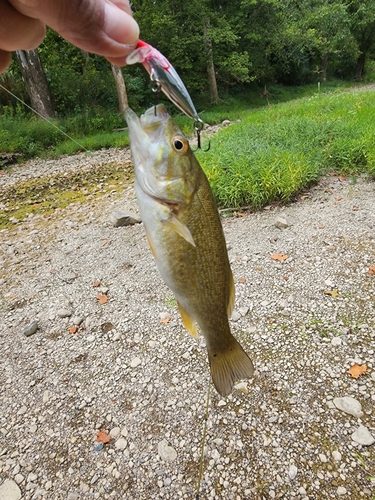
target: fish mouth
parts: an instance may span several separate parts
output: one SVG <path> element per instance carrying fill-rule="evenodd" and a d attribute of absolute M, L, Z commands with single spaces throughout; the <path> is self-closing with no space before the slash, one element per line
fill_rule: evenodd
<path fill-rule="evenodd" d="M 144 114 L 139 117 L 130 107 L 125 110 L 125 118 L 128 125 L 129 133 L 131 142 L 135 141 L 138 134 L 143 135 L 142 132 L 146 134 L 152 142 L 157 141 L 159 137 L 164 131 L 161 125 L 167 121 L 170 117 L 164 104 L 158 104 L 148 109 Z"/>

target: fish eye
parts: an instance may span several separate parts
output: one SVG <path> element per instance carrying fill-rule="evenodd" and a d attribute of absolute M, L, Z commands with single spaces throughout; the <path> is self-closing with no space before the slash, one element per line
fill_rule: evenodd
<path fill-rule="evenodd" d="M 181 153 L 181 154 L 185 153 L 188 149 L 188 143 L 186 139 L 182 137 L 178 136 L 174 136 L 176 137 L 173 137 L 171 142 L 172 144 L 172 146 L 177 153 Z"/>

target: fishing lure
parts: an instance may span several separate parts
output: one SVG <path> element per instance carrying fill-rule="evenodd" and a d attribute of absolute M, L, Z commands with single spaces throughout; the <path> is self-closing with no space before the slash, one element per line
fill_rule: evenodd
<path fill-rule="evenodd" d="M 204 125 L 197 112 L 190 96 L 185 86 L 177 72 L 169 61 L 156 49 L 142 40 L 139 40 L 136 49 L 127 57 L 126 62 L 129 65 L 137 63 L 141 63 L 149 74 L 151 80 L 156 86 L 152 89 L 156 92 L 160 90 L 186 115 L 194 120 L 194 128 L 197 134 L 198 149 L 201 149 L 201 132 Z"/>

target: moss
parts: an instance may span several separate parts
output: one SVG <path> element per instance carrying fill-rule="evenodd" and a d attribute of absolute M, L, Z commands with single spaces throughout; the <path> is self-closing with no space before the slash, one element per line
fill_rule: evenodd
<path fill-rule="evenodd" d="M 46 215 L 58 208 L 64 208 L 72 203 L 84 203 L 91 200 L 93 196 L 100 197 L 111 191 L 122 191 L 125 183 L 131 182 L 133 178 L 133 167 L 114 164 L 105 165 L 87 170 L 73 171 L 64 175 L 60 173 L 53 176 L 37 178 L 19 182 L 13 186 L 3 189 L 0 195 L 0 204 L 5 207 L 0 213 L 0 229 L 14 225 L 9 219 L 13 217 L 22 221 L 30 214 Z"/>

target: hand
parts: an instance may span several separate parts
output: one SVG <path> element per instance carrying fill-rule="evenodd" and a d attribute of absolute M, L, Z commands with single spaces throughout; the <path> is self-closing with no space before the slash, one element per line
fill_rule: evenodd
<path fill-rule="evenodd" d="M 81 49 L 104 56 L 112 63 L 121 66 L 125 64 L 126 57 L 134 48 L 137 42 L 139 34 L 139 28 L 132 16 L 128 0 L 0 0 L 0 73 L 6 70 L 11 61 L 11 52 L 17 50 L 27 50 L 34 49 L 43 41 L 47 25 L 57 32 L 64 38 Z"/>

